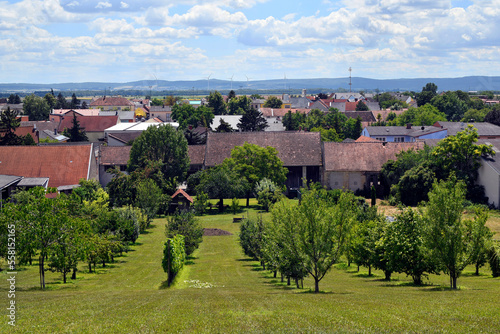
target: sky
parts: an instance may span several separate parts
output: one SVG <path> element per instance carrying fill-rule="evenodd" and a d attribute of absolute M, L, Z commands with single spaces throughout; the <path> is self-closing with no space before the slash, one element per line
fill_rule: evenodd
<path fill-rule="evenodd" d="M 348 77 L 350 67 L 352 76 L 380 79 L 461 77 L 471 75 L 500 76 L 500 0 L 347 0 L 343 1 L 323 0 L 94 0 L 41 0 L 0 1 L 0 83 L 53 83 L 97 81 L 102 82 L 124 82 L 140 80 L 190 80 L 215 79 L 241 81 L 275 79 L 333 78 Z"/>

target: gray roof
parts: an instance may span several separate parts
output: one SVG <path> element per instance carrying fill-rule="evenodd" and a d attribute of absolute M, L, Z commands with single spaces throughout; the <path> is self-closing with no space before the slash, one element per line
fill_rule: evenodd
<path fill-rule="evenodd" d="M 22 179 L 22 177 L 21 176 L 5 175 L 0 175 L 0 189 L 4 189 L 14 184 Z"/>
<path fill-rule="evenodd" d="M 163 106 L 153 106 L 149 107 L 149 112 L 171 112 L 172 110 L 172 106 L 165 106 L 161 105 Z"/>
<path fill-rule="evenodd" d="M 445 122 L 439 121 L 438 123 L 444 128 L 448 129 L 448 136 L 455 135 L 459 132 L 464 130 L 469 124 L 474 126 L 477 130 L 479 136 L 500 136 L 500 126 L 495 125 L 491 123 L 485 122 L 472 123 L 454 122 Z"/>
<path fill-rule="evenodd" d="M 290 98 L 291 108 L 298 109 L 308 108 L 309 102 L 311 102 L 308 98 L 304 97 L 292 97 Z"/>
<path fill-rule="evenodd" d="M 210 127 L 213 131 L 220 125 L 221 119 L 222 119 L 227 123 L 230 125 L 233 130 L 238 131 L 238 129 L 237 125 L 239 122 L 242 115 L 215 115 L 212 123 Z"/>
<path fill-rule="evenodd" d="M 39 177 L 41 178 L 35 177 L 24 177 L 17 185 L 17 186 L 22 187 L 38 187 L 36 186 L 44 187 L 48 185 L 49 179 L 50 178 L 44 177 Z"/>
<path fill-rule="evenodd" d="M 412 127 L 409 129 L 405 126 L 368 126 L 366 128 L 371 136 L 403 136 L 418 137 L 432 133 L 443 131 L 446 131 L 446 129 L 442 129 L 438 127 L 430 126 L 426 126 L 422 128 L 417 126 Z"/>

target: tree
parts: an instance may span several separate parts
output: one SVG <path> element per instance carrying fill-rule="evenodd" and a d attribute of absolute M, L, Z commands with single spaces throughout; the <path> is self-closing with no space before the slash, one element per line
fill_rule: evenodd
<path fill-rule="evenodd" d="M 500 126 L 500 106 L 496 105 L 487 113 L 484 119 L 485 122 L 487 122 Z"/>
<path fill-rule="evenodd" d="M 168 238 L 172 238 L 177 235 L 181 235 L 184 236 L 185 252 L 188 257 L 200 246 L 198 245 L 202 242 L 203 234 L 203 228 L 199 220 L 195 218 L 193 213 L 190 210 L 185 212 L 177 212 L 172 216 L 168 217 L 165 233 Z"/>
<path fill-rule="evenodd" d="M 270 96 L 266 101 L 264 104 L 264 107 L 267 108 L 281 108 L 282 104 L 283 104 L 281 100 L 275 96 Z"/>
<path fill-rule="evenodd" d="M 142 209 L 147 216 L 148 224 L 155 218 L 160 208 L 160 206 L 163 201 L 163 195 L 161 190 L 155 182 L 155 181 L 149 178 L 141 179 L 136 186 L 135 206 Z"/>
<path fill-rule="evenodd" d="M 76 96 L 75 92 L 74 94 L 73 92 L 72 97 L 70 104 L 70 108 L 73 109 L 75 109 L 79 107 L 80 103 L 80 102 Z"/>
<path fill-rule="evenodd" d="M 461 122 L 484 122 L 485 118 L 489 111 L 488 109 L 468 109 L 461 120 Z"/>
<path fill-rule="evenodd" d="M 390 124 L 392 125 L 405 126 L 406 124 L 423 125 L 430 126 L 439 121 L 446 121 L 446 115 L 430 104 L 426 104 L 417 108 L 411 107 L 395 118 Z"/>
<path fill-rule="evenodd" d="M 435 148 L 433 152 L 433 156 L 441 170 L 442 174 L 440 178 L 444 179 L 454 173 L 459 180 L 463 180 L 467 186 L 469 196 L 472 196 L 480 165 L 480 158 L 487 155 L 494 156 L 495 152 L 491 147 L 491 145 L 477 144 L 478 136 L 477 130 L 471 124 L 467 128 L 459 132 L 454 136 L 450 136 L 440 141 Z"/>
<path fill-rule="evenodd" d="M 239 240 L 243 250 L 246 255 L 260 261 L 265 269 L 264 256 L 264 240 L 263 242 L 264 234 L 264 224 L 261 217 L 256 220 L 252 219 L 246 219 L 241 223 L 240 228 Z"/>
<path fill-rule="evenodd" d="M 368 111 L 370 110 L 366 104 L 361 100 L 356 104 L 356 111 Z"/>
<path fill-rule="evenodd" d="M 266 178 L 264 178 L 258 182 L 255 188 L 255 191 L 258 202 L 263 208 L 267 213 L 271 206 L 279 200 L 282 194 L 282 187 L 278 187 L 275 183 L 270 180 Z"/>
<path fill-rule="evenodd" d="M 46 100 L 33 94 L 32 94 L 25 97 L 23 105 L 23 109 L 25 114 L 29 116 L 29 120 L 31 121 L 48 120 L 49 115 L 51 111 L 50 107 Z"/>
<path fill-rule="evenodd" d="M 167 240 L 164 245 L 164 256 L 162 262 L 162 266 L 165 272 L 167 272 L 167 283 L 169 287 L 176 276 L 181 270 L 184 264 L 186 255 L 184 247 L 184 237 L 181 235 L 177 235 L 172 238 Z"/>
<path fill-rule="evenodd" d="M 0 135 L 3 134 L 0 138 L 0 145 L 20 145 L 22 141 L 20 137 L 15 134 L 16 129 L 20 126 L 20 121 L 17 117 L 17 112 L 8 108 L 0 114 Z"/>
<path fill-rule="evenodd" d="M 259 111 L 252 108 L 243 114 L 237 126 L 241 131 L 246 132 L 260 131 L 264 131 L 264 129 L 268 127 L 267 121 L 260 111 Z"/>
<path fill-rule="evenodd" d="M 75 142 L 88 141 L 88 137 L 87 137 L 85 129 L 80 127 L 80 123 L 77 117 L 76 113 L 73 113 L 72 127 L 69 129 L 64 128 L 63 135 L 64 135 L 68 137 L 70 142 Z"/>
<path fill-rule="evenodd" d="M 70 106 L 69 105 L 66 99 L 62 94 L 61 92 L 60 92 L 57 97 L 57 102 L 55 108 L 58 109 L 66 109 Z"/>
<path fill-rule="evenodd" d="M 469 219 L 465 221 L 467 239 L 471 246 L 470 248 L 472 253 L 472 262 L 475 266 L 475 275 L 479 275 L 479 268 L 485 264 L 488 260 L 488 250 L 491 246 L 493 234 L 485 224 L 488 218 L 488 214 L 486 210 L 482 209 L 475 209 L 475 219 L 473 220 Z"/>
<path fill-rule="evenodd" d="M 274 206 L 272 210 L 272 216 L 275 224 L 292 224 L 297 226 L 294 235 L 290 237 L 290 243 L 287 247 L 293 252 L 296 258 L 301 258 L 304 269 L 314 278 L 315 284 L 314 292 L 319 293 L 319 283 L 322 279 L 344 252 L 347 237 L 354 219 L 355 204 L 353 193 L 342 193 L 337 204 L 333 206 L 319 193 L 324 190 L 304 190 L 300 205 L 289 210 L 282 210 L 282 204 Z"/>
<path fill-rule="evenodd" d="M 19 95 L 15 94 L 10 94 L 10 96 L 8 98 L 7 103 L 10 104 L 20 104 L 21 102 L 21 97 L 20 99 Z"/>
<path fill-rule="evenodd" d="M 208 107 L 212 109 L 214 115 L 223 115 L 227 114 L 227 108 L 223 98 L 221 94 L 217 91 L 213 92 L 210 92 L 208 99 Z"/>
<path fill-rule="evenodd" d="M 282 122 L 287 132 L 288 131 L 297 131 L 305 120 L 306 116 L 307 115 L 298 112 L 292 113 L 290 109 L 288 112 L 283 118 Z"/>
<path fill-rule="evenodd" d="M 411 206 L 418 205 L 420 202 L 428 200 L 427 195 L 431 188 L 435 180 L 435 174 L 429 164 L 425 162 L 410 169 L 405 172 L 397 184 L 391 188 L 391 194 L 400 200 L 404 205 Z"/>
<path fill-rule="evenodd" d="M 212 124 L 214 115 L 211 109 L 205 106 L 200 106 L 196 108 L 188 104 L 177 104 L 172 107 L 172 119 L 179 123 L 179 129 L 186 129 L 191 126 L 195 128 L 199 126 L 208 127 Z"/>
<path fill-rule="evenodd" d="M 236 98 L 236 94 L 235 94 L 234 90 L 230 90 L 230 92 L 229 92 L 227 97 L 227 101 L 228 103 L 231 99 Z"/>
<path fill-rule="evenodd" d="M 248 187 L 245 180 L 242 180 L 235 171 L 229 168 L 227 164 L 221 164 L 202 172 L 200 176 L 200 182 L 196 188 L 196 193 L 205 192 L 211 199 L 219 199 L 219 213 L 224 211 L 223 202 L 224 198 L 230 198 L 239 197 Z"/>
<path fill-rule="evenodd" d="M 434 96 L 430 102 L 434 106 L 442 113 L 446 114 L 448 120 L 453 121 L 460 121 L 463 117 L 468 108 L 467 103 L 462 100 L 457 96 L 456 92 L 451 91 L 443 94 Z"/>
<path fill-rule="evenodd" d="M 131 172 L 141 168 L 147 167 L 150 162 L 158 163 L 159 170 L 160 174 L 166 182 L 173 184 L 184 182 L 189 168 L 188 145 L 183 133 L 169 125 L 160 125 L 159 127 L 151 126 L 140 135 L 134 142 L 131 149 L 129 163 L 127 169 Z M 166 187 L 158 180 L 157 183 L 163 190 Z"/>
<path fill-rule="evenodd" d="M 351 118 L 346 121 L 344 127 L 344 137 L 346 138 L 350 138 L 355 140 L 359 138 L 361 134 L 362 130 L 362 121 L 360 117 L 359 116 L 355 119 Z"/>
<path fill-rule="evenodd" d="M 432 98 L 436 96 L 437 94 L 437 86 L 433 83 L 427 83 L 422 89 L 421 93 L 416 94 L 416 98 L 417 104 L 418 106 L 422 106 L 426 104 L 431 102 Z"/>
<path fill-rule="evenodd" d="M 251 104 L 252 100 L 246 96 L 239 96 L 241 97 L 236 97 L 228 99 L 228 114 L 233 115 L 243 115 L 252 109 Z"/>
<path fill-rule="evenodd" d="M 469 249 L 470 244 L 467 239 L 465 231 L 465 225 L 462 218 L 463 203 L 465 199 L 465 185 L 463 181 L 459 181 L 455 178 L 451 178 L 446 181 L 442 180 L 433 184 L 433 190 L 429 193 L 429 201 L 426 206 L 424 215 L 426 226 L 425 237 L 426 245 L 431 252 L 432 257 L 450 278 L 450 287 L 457 290 L 457 281 L 465 267 L 471 263 L 472 259 L 472 255 Z"/>
<path fill-rule="evenodd" d="M 426 248 L 424 236 L 424 222 L 422 216 L 411 208 L 407 208 L 397 215 L 396 214 L 395 220 L 388 224 L 384 235 L 382 241 L 386 250 L 385 257 L 390 267 L 393 271 L 411 276 L 415 285 L 421 285 L 423 276 L 427 273 L 437 273 L 435 262 L 432 260 L 430 250 Z"/>
<path fill-rule="evenodd" d="M 215 132 L 223 133 L 226 132 L 233 132 L 233 130 L 231 126 L 228 122 L 224 121 L 224 119 L 220 119 L 220 123 L 218 127 L 215 130 Z"/>
<path fill-rule="evenodd" d="M 257 145 L 245 142 L 243 146 L 235 146 L 231 152 L 231 158 L 226 159 L 225 163 L 229 165 L 236 173 L 238 177 L 245 180 L 248 186 L 247 193 L 247 208 L 249 204 L 250 193 L 253 192 L 257 183 L 261 180 L 265 178 L 270 180 L 280 187 L 286 182 L 286 177 L 288 170 L 284 167 L 276 149 L 270 146 L 264 148 Z"/>

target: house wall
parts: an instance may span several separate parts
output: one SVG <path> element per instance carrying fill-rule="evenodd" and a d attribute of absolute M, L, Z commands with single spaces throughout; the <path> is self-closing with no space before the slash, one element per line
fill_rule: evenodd
<path fill-rule="evenodd" d="M 103 188 L 112 180 L 113 176 L 112 174 L 105 172 L 108 170 L 107 169 L 115 167 L 116 166 L 109 166 L 99 165 L 99 181 L 101 185 Z M 119 169 L 124 173 L 128 174 L 128 172 L 126 172 L 126 165 L 116 165 L 121 168 Z"/>
<path fill-rule="evenodd" d="M 327 189 L 347 189 L 352 191 L 361 190 L 363 189 L 366 182 L 366 176 L 361 172 L 325 172 L 325 180 L 327 183 Z"/>
<path fill-rule="evenodd" d="M 488 198 L 488 203 L 495 206 L 496 208 L 500 208 L 500 176 L 496 170 L 492 168 L 489 164 L 482 160 L 481 162 L 481 166 L 478 171 L 478 178 L 477 180 L 478 184 L 484 186 L 485 194 Z"/>
<path fill-rule="evenodd" d="M 101 132 L 86 132 L 87 137 L 89 142 L 99 142 L 99 138 L 100 139 L 104 138 L 104 133 L 103 131 Z"/>
<path fill-rule="evenodd" d="M 107 142 L 108 146 L 124 146 L 127 144 L 123 142 L 109 136 L 107 136 Z"/>

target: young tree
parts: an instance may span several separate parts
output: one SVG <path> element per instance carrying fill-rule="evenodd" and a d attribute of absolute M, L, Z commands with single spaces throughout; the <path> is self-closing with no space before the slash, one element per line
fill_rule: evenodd
<path fill-rule="evenodd" d="M 172 107 L 172 119 L 179 123 L 179 129 L 187 129 L 190 125 L 194 128 L 200 126 L 205 127 L 209 127 L 213 121 L 214 115 L 211 109 L 205 106 L 200 106 L 196 108 L 188 104 L 177 104 Z"/>
<path fill-rule="evenodd" d="M 265 270 L 264 255 L 264 245 L 263 241 L 264 235 L 264 224 L 261 216 L 257 219 L 247 219 L 242 222 L 240 226 L 240 232 L 239 237 L 240 243 L 245 254 L 246 255 L 260 261 Z"/>
<path fill-rule="evenodd" d="M 275 183 L 270 180 L 266 178 L 262 178 L 255 186 L 255 191 L 258 202 L 267 213 L 271 206 L 279 200 L 282 195 L 282 187 L 278 187 Z"/>
<path fill-rule="evenodd" d="M 147 178 L 139 181 L 136 187 L 135 206 L 142 209 L 147 216 L 148 224 L 155 218 L 160 208 L 160 206 L 163 200 L 163 195 L 161 190 L 156 183 L 151 179 Z"/>
<path fill-rule="evenodd" d="M 0 114 L 0 146 L 7 145 L 20 145 L 22 141 L 20 137 L 15 134 L 16 129 L 20 126 L 20 122 L 17 118 L 17 112 L 8 108 Z"/>
<path fill-rule="evenodd" d="M 64 129 L 63 134 L 64 135 L 70 138 L 69 141 L 72 142 L 77 142 L 88 141 L 88 137 L 87 137 L 85 129 L 80 127 L 80 123 L 77 117 L 76 113 L 73 114 L 72 127 L 69 129 Z"/>
<path fill-rule="evenodd" d="M 240 97 L 236 97 L 230 98 L 228 100 L 228 114 L 233 115 L 243 115 L 251 110 L 251 104 L 252 100 L 246 96 L 238 96 Z"/>
<path fill-rule="evenodd" d="M 424 222 L 422 217 L 416 212 L 408 207 L 395 217 L 394 221 L 388 224 L 386 231 L 382 241 L 386 250 L 385 257 L 391 269 L 396 272 L 404 273 L 412 278 L 415 285 L 422 285 L 422 277 L 426 275 L 425 273 L 437 273 L 437 267 L 432 259 L 430 250 L 426 248 L 424 236 Z"/>
<path fill-rule="evenodd" d="M 184 212 L 177 212 L 172 216 L 169 217 L 165 232 L 167 238 L 172 238 L 177 235 L 181 235 L 184 236 L 184 240 L 185 250 L 187 256 L 191 255 L 199 246 L 202 241 L 203 235 L 203 228 L 199 220 L 195 218 L 193 213 L 189 211 Z"/>
<path fill-rule="evenodd" d="M 233 132 L 233 130 L 231 126 L 228 122 L 224 121 L 224 119 L 220 119 L 220 123 L 218 127 L 215 130 L 215 132 L 223 133 L 226 132 Z"/>
<path fill-rule="evenodd" d="M 366 104 L 361 100 L 356 104 L 356 111 L 368 111 L 370 110 Z"/>
<path fill-rule="evenodd" d="M 167 239 L 164 245 L 164 256 L 162 262 L 162 266 L 165 272 L 167 272 L 167 283 L 169 287 L 176 276 L 182 269 L 186 258 L 186 253 L 184 247 L 184 237 L 179 234 L 172 238 Z"/>
<path fill-rule="evenodd" d="M 70 103 L 70 107 L 71 109 L 75 109 L 79 107 L 80 103 L 79 99 L 77 98 L 75 93 L 72 94 L 72 99 Z"/>
<path fill-rule="evenodd" d="M 486 210 L 482 209 L 476 209 L 474 221 L 469 219 L 465 221 L 466 231 L 468 241 L 470 244 L 470 249 L 472 253 L 472 262 L 475 266 L 475 275 L 479 275 L 479 268 L 485 264 L 488 260 L 488 250 L 491 246 L 493 234 L 485 224 L 488 218 L 488 214 Z"/>
<path fill-rule="evenodd" d="M 425 209 L 425 215 L 426 229 L 425 233 L 426 245 L 431 252 L 432 257 L 450 278 L 450 287 L 457 290 L 457 281 L 465 267 L 471 263 L 472 259 L 472 254 L 469 249 L 470 243 L 467 239 L 464 223 L 462 219 L 463 203 L 465 199 L 465 185 L 463 181 L 459 181 L 455 178 L 448 179 L 450 180 L 437 182 L 433 186 L 432 191 L 428 193 L 429 199 Z"/>
<path fill-rule="evenodd" d="M 61 92 L 60 92 L 57 97 L 57 102 L 55 108 L 58 109 L 66 109 L 70 106 L 69 105 L 66 99 L 62 94 Z"/>

